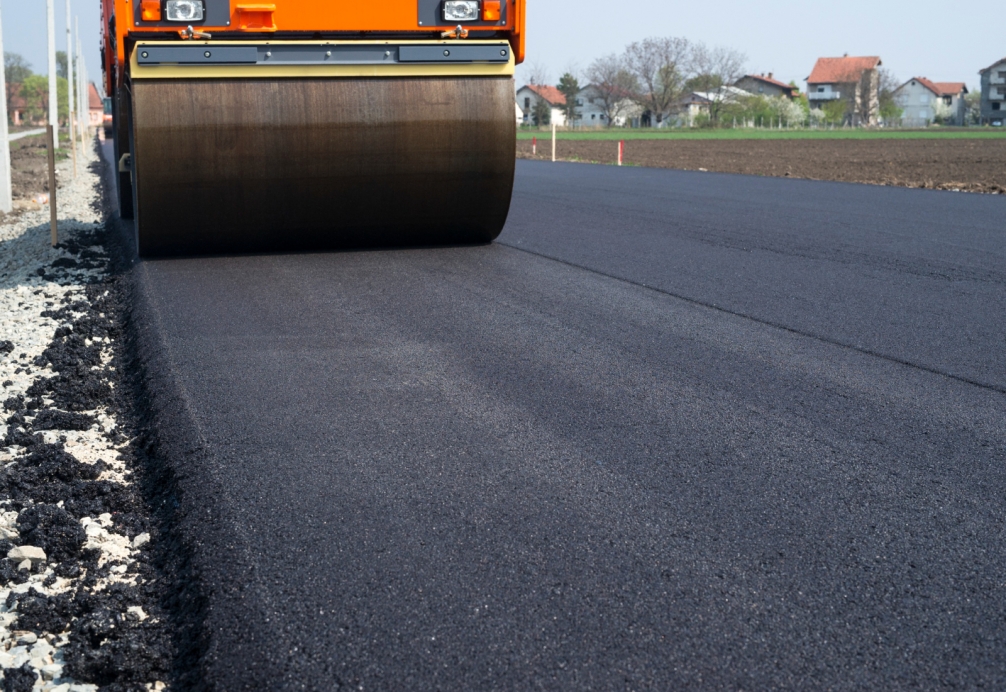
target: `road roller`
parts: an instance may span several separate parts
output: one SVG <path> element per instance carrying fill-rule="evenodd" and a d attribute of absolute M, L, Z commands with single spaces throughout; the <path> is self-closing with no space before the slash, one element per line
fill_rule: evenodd
<path fill-rule="evenodd" d="M 523 60 L 525 0 L 102 0 L 102 65 L 113 112 L 113 133 L 120 214 L 134 220 L 137 250 L 143 256 L 318 250 L 331 248 L 489 243 L 501 232 L 509 210 L 515 164 L 514 67 Z"/>

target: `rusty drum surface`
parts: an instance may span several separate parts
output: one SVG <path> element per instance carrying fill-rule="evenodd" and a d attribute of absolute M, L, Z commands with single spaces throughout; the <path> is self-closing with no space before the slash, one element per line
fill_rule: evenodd
<path fill-rule="evenodd" d="M 501 232 L 509 210 L 515 163 L 514 87 L 512 77 L 395 78 L 162 79 L 132 82 L 133 138 L 137 240 L 141 256 L 490 242 Z"/>

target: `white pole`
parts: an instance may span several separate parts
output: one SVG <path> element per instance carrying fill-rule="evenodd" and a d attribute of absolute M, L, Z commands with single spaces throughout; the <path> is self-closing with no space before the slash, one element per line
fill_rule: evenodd
<path fill-rule="evenodd" d="M 90 91 L 91 85 L 89 77 L 89 73 L 85 61 L 84 66 L 84 74 L 85 82 L 82 97 L 85 117 L 88 125 L 88 137 L 92 137 L 90 114 Z"/>
<path fill-rule="evenodd" d="M 555 162 L 556 160 L 556 124 L 553 118 L 552 123 L 552 161 Z"/>
<path fill-rule="evenodd" d="M 79 17 L 75 17 L 75 45 L 77 60 L 77 76 L 76 80 L 77 88 L 77 97 L 75 107 L 81 132 L 81 140 L 83 143 L 83 134 L 86 128 L 86 124 L 83 118 L 82 99 L 83 91 L 82 87 L 83 83 L 83 74 L 79 34 Z"/>
<path fill-rule="evenodd" d="M 79 16 L 75 21 L 75 27 L 78 71 L 78 108 L 82 150 L 86 150 L 87 145 L 86 141 L 89 134 L 89 115 L 88 111 L 89 95 L 88 91 L 86 62 L 83 56 L 81 44 L 79 36 Z"/>
<path fill-rule="evenodd" d="M 76 147 L 74 125 L 75 116 L 74 99 L 77 90 L 74 80 L 74 47 L 72 38 L 71 7 L 71 0 L 66 0 L 66 43 L 67 65 L 68 107 L 68 134 L 70 146 L 73 153 L 74 169 L 74 176 L 77 176 Z"/>
<path fill-rule="evenodd" d="M 0 99 L 0 212 L 9 213 L 12 209 L 12 196 L 8 125 L 8 118 L 5 77 L 4 72 L 0 70 L 0 94 L 4 95 Z M 3 55 L 2 28 L 2 18 L 0 18 L 0 55 Z M 2 9 L 0 9 L 0 15 L 2 15 Z"/>
<path fill-rule="evenodd" d="M 48 59 L 49 63 L 48 69 L 49 91 L 48 123 L 54 127 L 54 146 L 58 147 L 58 97 L 56 77 L 57 73 L 56 64 L 55 27 L 54 4 L 53 0 L 47 0 Z"/>

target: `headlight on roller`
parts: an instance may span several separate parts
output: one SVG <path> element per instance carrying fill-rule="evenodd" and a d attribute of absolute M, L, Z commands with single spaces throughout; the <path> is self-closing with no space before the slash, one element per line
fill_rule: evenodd
<path fill-rule="evenodd" d="M 167 0 L 165 7 L 165 16 L 168 21 L 181 22 L 193 22 L 202 21 L 204 17 L 204 6 L 202 0 Z"/>
<path fill-rule="evenodd" d="M 479 4 L 477 0 L 446 0 L 444 4 L 444 20 L 450 23 L 461 21 L 474 21 L 478 19 L 479 13 Z"/>

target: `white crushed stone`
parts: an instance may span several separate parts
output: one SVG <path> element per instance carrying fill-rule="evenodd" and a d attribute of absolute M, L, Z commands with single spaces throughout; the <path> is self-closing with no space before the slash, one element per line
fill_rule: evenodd
<path fill-rule="evenodd" d="M 0 340 L 14 343 L 13 353 L 0 355 L 0 400 L 25 393 L 36 377 L 52 375 L 51 366 L 39 370 L 31 363 L 49 344 L 60 323 L 40 314 L 47 309 L 59 309 L 64 296 L 76 294 L 84 300 L 83 285 L 101 270 L 68 267 L 58 284 L 39 275 L 38 270 L 59 258 L 74 256 L 50 245 L 49 208 L 45 207 L 0 219 Z M 24 583 L 0 587 L 0 669 L 15 668 L 27 663 L 40 673 L 33 689 L 55 692 L 95 692 L 98 686 L 76 682 L 64 675 L 64 660 L 60 649 L 68 643 L 67 634 L 54 632 L 39 638 L 29 632 L 15 632 L 10 629 L 17 617 L 16 610 L 7 610 L 6 601 L 10 593 L 25 593 L 32 589 L 51 596 L 74 588 L 76 581 L 55 577 L 51 568 L 32 576 Z M 97 229 L 101 224 L 98 175 L 89 168 L 98 156 L 90 150 L 79 163 L 77 178 L 73 179 L 71 161 L 59 162 L 57 204 L 60 234 Z M 65 450 L 84 463 L 103 461 L 107 466 L 100 479 L 126 484 L 125 467 L 117 448 L 105 434 L 118 426 L 110 410 L 83 411 L 96 417 L 96 423 L 87 431 L 44 431 L 45 441 L 52 443 L 65 436 Z M 101 550 L 99 565 L 114 564 L 110 578 L 99 581 L 97 591 L 116 581 L 135 585 L 136 576 L 125 574 L 134 556 L 150 538 L 144 533 L 132 540 L 114 532 L 110 514 L 81 519 L 88 538 L 84 548 Z M 0 504 L 0 536 L 17 540 L 17 512 L 9 511 Z M 21 545 L 10 551 L 11 558 L 45 562 L 43 550 Z M 23 448 L 13 446 L 0 451 L 0 464 L 6 464 L 27 452 Z M 152 682 L 145 687 L 150 690 L 167 689 L 163 682 Z M 139 607 L 128 610 L 141 620 L 148 616 Z M 104 349 L 103 362 L 111 360 L 111 349 Z M 42 583 L 52 577 L 49 587 Z"/>

